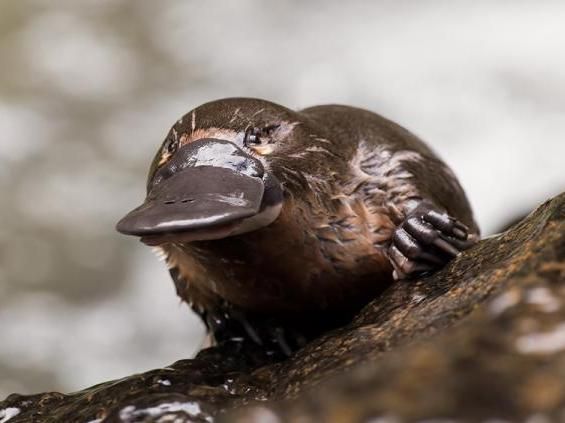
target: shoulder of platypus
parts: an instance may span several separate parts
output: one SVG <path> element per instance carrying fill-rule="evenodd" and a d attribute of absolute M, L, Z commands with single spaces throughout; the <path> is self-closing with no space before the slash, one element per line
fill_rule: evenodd
<path fill-rule="evenodd" d="M 305 109 L 298 112 L 324 130 L 336 149 L 348 162 L 348 172 L 340 179 L 341 183 L 339 189 L 347 203 L 357 204 L 358 211 L 365 216 L 365 221 L 377 220 L 370 227 L 383 227 L 383 219 L 387 229 L 381 238 L 386 238 L 395 222 L 399 222 L 415 198 L 426 198 L 437 204 L 472 227 L 476 227 L 465 195 L 456 177 L 446 164 L 436 155 L 432 149 L 407 129 L 376 113 L 364 109 L 341 105 L 323 105 Z"/>
<path fill-rule="evenodd" d="M 372 149 L 377 147 L 391 151 L 405 150 L 414 151 L 426 157 L 436 157 L 435 153 L 415 135 L 405 128 L 390 120 L 376 113 L 360 108 L 344 105 L 331 104 L 311 107 L 299 111 L 298 113 L 315 122 L 317 126 L 322 127 L 330 134 L 329 138 L 337 144 L 348 144 L 351 149 L 343 148 L 352 155 L 357 153 L 356 147 L 360 144 L 364 144 Z"/>
<path fill-rule="evenodd" d="M 398 172 L 396 159 L 391 160 L 391 156 L 404 150 L 395 139 L 402 140 L 407 137 L 413 137 L 417 143 L 417 139 L 407 131 L 390 121 L 378 115 L 365 110 L 347 106 L 335 105 L 325 105 L 308 108 L 297 112 L 320 137 L 328 142 L 325 146 L 344 161 L 330 161 L 335 168 L 328 174 L 329 178 L 313 178 L 307 171 L 305 175 L 312 191 L 331 194 L 311 197 L 312 225 L 324 248 L 332 250 L 347 242 L 348 251 L 352 252 L 357 247 L 367 250 L 363 255 L 372 254 L 372 245 L 386 241 L 394 228 L 396 219 L 390 215 L 387 199 L 387 190 L 394 189 L 394 177 Z M 362 255 L 360 251 L 350 257 Z M 405 185 L 402 189 L 411 187 Z"/>
<path fill-rule="evenodd" d="M 331 143 L 334 152 L 342 157 L 347 164 L 345 172 L 334 179 L 337 183 L 336 190 L 349 202 L 363 201 L 373 208 L 382 204 L 401 201 L 411 196 L 417 196 L 417 189 L 411 181 L 419 176 L 409 171 L 414 165 L 431 161 L 443 165 L 430 149 L 416 136 L 396 123 L 377 114 L 360 108 L 341 105 L 323 105 L 305 109 L 298 112 L 320 129 Z M 415 171 L 422 171 L 419 169 L 411 169 Z"/>

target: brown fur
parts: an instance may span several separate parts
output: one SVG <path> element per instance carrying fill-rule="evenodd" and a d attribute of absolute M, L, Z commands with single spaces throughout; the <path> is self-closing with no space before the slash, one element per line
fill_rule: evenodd
<path fill-rule="evenodd" d="M 278 219 L 271 225 L 253 232 L 220 240 L 164 245 L 170 266 L 178 269 L 180 275 L 176 285 L 179 295 L 197 309 L 217 307 L 226 301 L 245 310 L 280 315 L 307 313 L 324 310 L 352 310 L 366 303 L 391 282 L 391 266 L 385 252 L 395 228 L 410 209 L 422 199 L 428 199 L 478 232 L 468 201 L 453 174 L 418 138 L 396 124 L 368 111 L 344 106 L 319 106 L 296 112 L 266 101 L 251 99 L 226 99 L 203 105 L 188 114 L 174 125 L 169 136 L 179 137 L 183 144 L 205 137 L 219 138 L 231 141 L 243 148 L 244 132 L 251 126 L 280 125 L 268 147 L 253 152 L 283 184 L 285 192 L 284 206 Z M 163 161 L 163 153 L 158 153 L 149 178 Z"/>

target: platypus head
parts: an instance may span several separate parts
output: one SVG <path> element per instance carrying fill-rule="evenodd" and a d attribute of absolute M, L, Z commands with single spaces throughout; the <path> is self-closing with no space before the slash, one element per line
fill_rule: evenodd
<path fill-rule="evenodd" d="M 324 168 L 318 160 L 304 161 L 308 149 L 311 153 L 323 148 L 325 140 L 315 133 L 299 114 L 276 104 L 256 99 L 232 98 L 207 103 L 188 113 L 172 127 L 153 161 L 148 177 L 146 201 L 118 222 L 117 229 L 122 233 L 141 237 L 142 241 L 149 245 L 221 239 L 258 230 L 274 222 L 280 214 L 286 200 L 298 201 L 311 196 L 309 183 L 304 180 L 304 174 L 315 174 Z"/>

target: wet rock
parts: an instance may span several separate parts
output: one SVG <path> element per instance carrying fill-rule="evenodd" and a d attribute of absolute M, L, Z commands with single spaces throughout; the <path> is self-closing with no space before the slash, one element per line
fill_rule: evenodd
<path fill-rule="evenodd" d="M 29 396 L 12 395 L 0 404 L 0 422 L 55 421 L 156 422 L 223 421 L 260 422 L 298 421 L 303 422 L 393 422 L 444 419 L 459 421 L 498 419 L 538 421 L 557 421 L 565 418 L 565 193 L 541 206 L 523 221 L 505 233 L 482 241 L 435 275 L 418 281 L 398 283 L 363 309 L 351 324 L 317 339 L 287 360 L 264 354 L 250 345 L 226 344 L 202 351 L 195 359 L 180 361 L 169 367 L 102 384 L 71 394 L 48 393 Z"/>

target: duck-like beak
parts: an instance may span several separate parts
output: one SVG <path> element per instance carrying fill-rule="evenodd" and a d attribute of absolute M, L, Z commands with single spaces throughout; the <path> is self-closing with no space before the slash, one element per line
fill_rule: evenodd
<path fill-rule="evenodd" d="M 282 205 L 282 187 L 274 177 L 266 172 L 261 162 L 229 141 L 214 139 L 202 139 L 188 144 L 180 148 L 169 162 L 156 172 L 149 185 L 147 198 L 143 204 L 130 212 L 117 223 L 117 230 L 124 234 L 140 236 L 142 241 L 149 245 L 158 245 L 169 242 L 188 242 L 192 241 L 218 239 L 254 230 L 267 225 L 276 219 Z"/>

